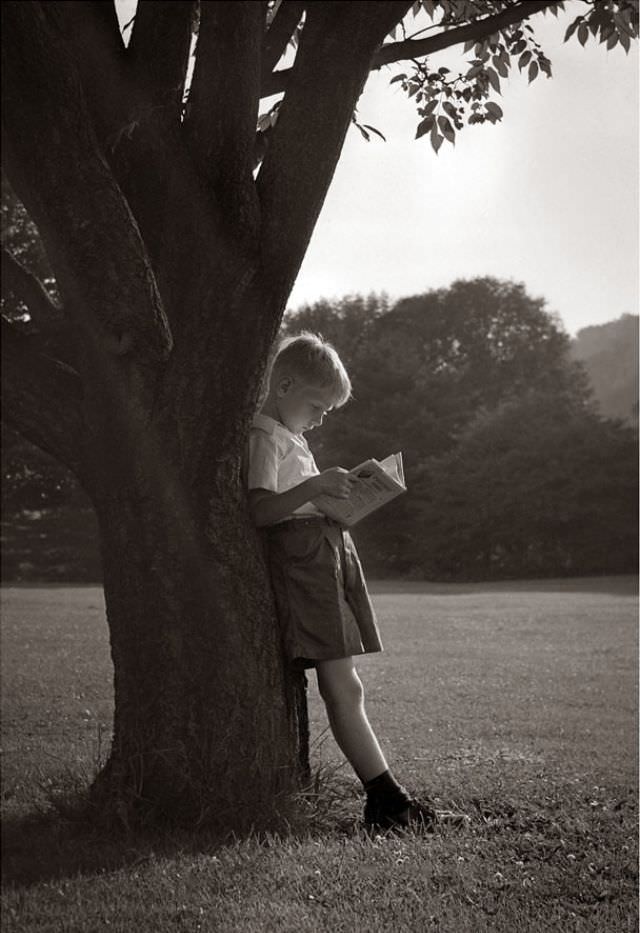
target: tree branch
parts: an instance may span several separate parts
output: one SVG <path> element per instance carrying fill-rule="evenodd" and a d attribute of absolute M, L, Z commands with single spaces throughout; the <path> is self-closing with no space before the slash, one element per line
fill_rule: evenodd
<path fill-rule="evenodd" d="M 298 0 L 283 0 L 274 19 L 264 37 L 262 59 L 262 81 L 266 81 L 284 53 L 291 37 L 301 18 L 305 8 L 305 2 L 298 2 Z"/>
<path fill-rule="evenodd" d="M 374 57 L 372 69 L 376 70 L 385 65 L 397 61 L 423 57 L 454 45 L 484 38 L 523 20 L 555 4 L 557 0 L 523 0 L 514 6 L 506 9 L 499 13 L 460 27 L 456 27 L 423 39 L 389 43 L 381 47 Z"/>
<path fill-rule="evenodd" d="M 174 217 L 181 208 L 181 199 L 176 203 L 171 181 L 178 172 L 177 166 L 186 155 L 179 137 L 182 96 L 190 45 L 192 2 L 139 2 L 130 47 L 124 48 L 113 3 L 90 0 L 48 0 L 45 10 L 51 20 L 62 29 L 75 59 L 102 153 L 107 160 L 138 224 L 158 275 L 162 270 L 161 253 Z M 96 73 L 106 77 L 96 81 Z"/>
<path fill-rule="evenodd" d="M 199 175 L 213 192 L 221 207 L 222 213 L 232 219 L 238 231 L 246 230 L 253 235 L 257 234 L 257 202 L 252 174 L 254 145 L 259 103 L 260 57 L 264 25 L 262 4 L 245 0 L 220 0 L 220 2 L 202 4 L 195 67 L 185 123 L 189 145 Z"/>
<path fill-rule="evenodd" d="M 100 152 L 88 117 L 79 77 L 63 41 L 36 3 L 11 2 L 3 4 L 3 106 L 10 181 L 38 226 L 70 317 L 116 352 L 132 352 L 148 360 L 163 360 L 171 350 L 172 338 L 140 234 L 121 191 Z"/>
<path fill-rule="evenodd" d="M 422 39 L 388 43 L 381 46 L 373 56 L 370 70 L 377 70 L 384 65 L 397 61 L 413 59 L 426 56 L 461 43 L 473 40 L 480 40 L 507 27 L 523 20 L 553 5 L 557 0 L 522 0 L 516 5 L 498 13 L 467 25 L 450 29 Z M 261 90 L 261 98 L 287 91 L 294 70 L 290 68 L 273 72 L 264 78 Z"/>
<path fill-rule="evenodd" d="M 126 72 L 126 50 L 123 43 L 114 4 L 110 2 L 95 2 L 91 0 L 48 0 L 42 6 L 44 15 L 49 18 L 51 24 L 63 32 L 73 53 L 82 80 L 84 95 L 99 143 L 106 152 L 109 141 L 114 139 L 128 121 L 128 115 L 135 103 Z M 97 75 L 103 76 L 100 80 L 95 79 Z"/>
<path fill-rule="evenodd" d="M 262 212 L 262 246 L 264 267 L 269 270 L 269 286 L 285 300 L 297 274 L 332 178 L 356 103 L 370 69 L 372 55 L 384 37 L 410 7 L 410 3 L 346 0 L 342 2 L 315 2 L 309 6 L 291 81 L 258 178 L 258 188 Z"/>
<path fill-rule="evenodd" d="M 182 0 L 139 0 L 127 57 L 130 62 L 136 87 L 144 94 L 145 103 L 162 116 L 157 121 L 167 125 L 179 123 L 190 47 L 194 3 Z"/>
<path fill-rule="evenodd" d="M 81 478 L 83 473 L 83 449 L 84 429 L 82 411 L 82 386 L 78 374 L 68 366 L 33 351 L 31 338 L 24 336 L 3 317 L 2 322 L 2 417 L 25 437 L 71 469 Z"/>

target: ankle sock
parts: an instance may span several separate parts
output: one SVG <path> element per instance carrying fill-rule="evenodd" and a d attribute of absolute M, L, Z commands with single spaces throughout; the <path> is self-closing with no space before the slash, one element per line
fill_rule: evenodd
<path fill-rule="evenodd" d="M 363 784 L 369 803 L 387 812 L 397 812 L 406 808 L 410 802 L 410 797 L 404 787 L 397 782 L 391 771 L 387 769 L 386 771 Z"/>

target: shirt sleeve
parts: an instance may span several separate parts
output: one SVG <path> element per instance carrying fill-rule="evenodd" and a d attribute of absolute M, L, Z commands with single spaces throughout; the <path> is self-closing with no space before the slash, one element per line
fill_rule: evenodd
<path fill-rule="evenodd" d="M 278 473 L 279 457 L 276 437 L 261 430 L 255 430 L 250 432 L 248 458 L 248 468 L 247 489 L 261 488 L 274 492 L 278 492 Z"/>

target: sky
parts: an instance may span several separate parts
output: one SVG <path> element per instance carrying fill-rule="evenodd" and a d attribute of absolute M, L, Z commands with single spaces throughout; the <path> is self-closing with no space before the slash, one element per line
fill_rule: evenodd
<path fill-rule="evenodd" d="M 502 85 L 503 122 L 466 127 L 457 134 L 455 148 L 445 141 L 436 157 L 426 137 L 414 140 L 418 120 L 413 103 L 389 79 L 404 68 L 398 63 L 371 76 L 358 105 L 359 122 L 373 125 L 386 136 L 386 143 L 374 136 L 368 144 L 352 126 L 312 240 L 289 301 L 290 309 L 323 297 L 338 297 L 355 292 L 386 291 L 392 299 L 448 285 L 456 279 L 487 275 L 524 283 L 529 295 L 545 298 L 547 310 L 557 313 L 568 333 L 638 310 L 638 45 L 627 56 L 619 45 L 611 51 L 591 41 L 583 49 L 575 39 L 562 43 L 566 26 L 585 6 L 575 0 L 569 0 L 565 14 L 531 17 L 539 43 L 552 62 L 553 79 L 541 76 L 530 85 L 516 70 Z M 433 55 L 429 62 L 457 70 L 458 54 L 451 50 Z"/>
<path fill-rule="evenodd" d="M 392 76 L 406 68 L 401 62 L 372 74 L 358 104 L 359 122 L 374 125 L 387 139 L 366 142 L 355 127 L 350 128 L 336 173 L 288 304 L 293 309 L 322 298 L 339 298 L 348 294 L 386 291 L 391 300 L 451 284 L 456 279 L 488 275 L 524 283 L 530 296 L 545 298 L 547 310 L 557 314 L 568 333 L 638 311 L 638 43 L 627 56 L 619 45 L 609 52 L 591 39 L 583 49 L 575 37 L 564 45 L 565 28 L 586 6 L 578 0 L 567 0 L 565 12 L 557 16 L 537 14 L 530 19 L 542 48 L 552 61 L 553 79 L 541 75 L 530 86 L 516 68 L 502 85 L 503 122 L 466 127 L 457 134 L 455 148 L 445 141 L 436 157 L 426 137 L 414 140 L 418 116 L 398 84 L 389 85 Z M 462 60 L 460 47 L 432 55 L 429 64 L 458 70 Z M 115 0 L 121 22 L 127 22 L 135 8 L 135 0 Z M 263 112 L 274 101 L 263 101 Z"/>

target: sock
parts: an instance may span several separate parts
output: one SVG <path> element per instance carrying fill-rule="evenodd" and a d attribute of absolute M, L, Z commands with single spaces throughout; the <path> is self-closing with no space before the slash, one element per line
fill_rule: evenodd
<path fill-rule="evenodd" d="M 410 798 L 405 788 L 397 782 L 391 771 L 387 770 L 371 780 L 364 783 L 368 803 L 376 806 L 387 812 L 395 812 L 405 809 L 410 802 Z"/>

